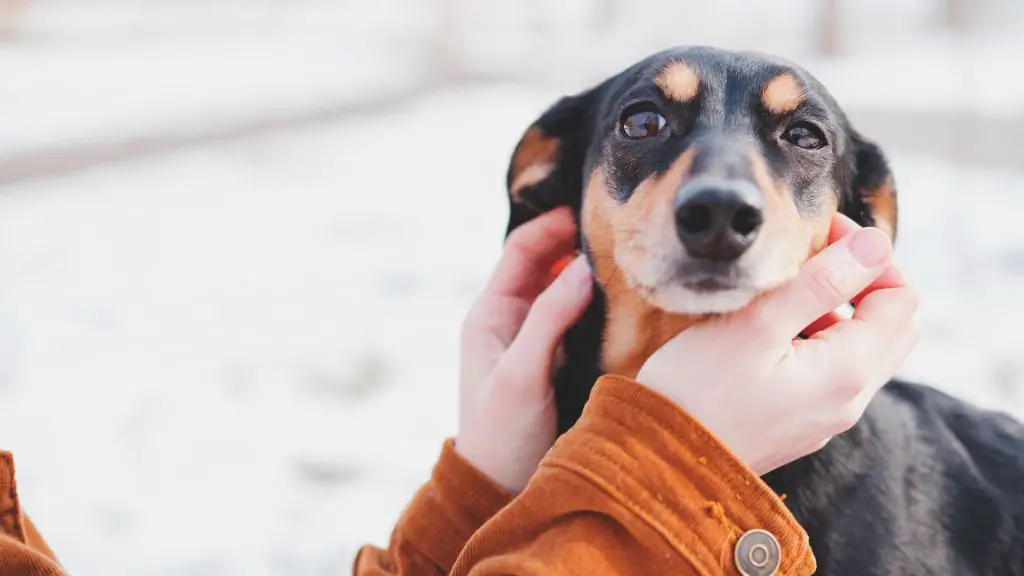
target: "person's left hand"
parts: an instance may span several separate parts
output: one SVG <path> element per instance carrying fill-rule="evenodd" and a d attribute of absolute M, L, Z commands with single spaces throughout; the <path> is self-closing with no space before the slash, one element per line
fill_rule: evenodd
<path fill-rule="evenodd" d="M 585 257 L 577 257 L 552 281 L 552 272 L 557 264 L 574 253 L 576 228 L 568 209 L 557 209 L 519 227 L 509 236 L 501 259 L 486 287 L 467 315 L 462 328 L 460 374 L 459 421 L 454 449 L 473 466 L 513 494 L 523 490 L 556 437 L 556 413 L 552 380 L 564 333 L 579 319 L 591 299 L 592 279 Z"/>

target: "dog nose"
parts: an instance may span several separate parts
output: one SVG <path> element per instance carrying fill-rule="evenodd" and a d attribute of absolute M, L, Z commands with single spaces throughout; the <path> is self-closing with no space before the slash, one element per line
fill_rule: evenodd
<path fill-rule="evenodd" d="M 762 194 L 753 183 L 743 180 L 729 180 L 714 178 L 697 178 L 686 183 L 678 191 L 675 203 L 675 214 L 677 234 L 691 256 L 720 261 L 734 260 L 744 253 L 754 241 L 763 222 L 764 203 Z"/>

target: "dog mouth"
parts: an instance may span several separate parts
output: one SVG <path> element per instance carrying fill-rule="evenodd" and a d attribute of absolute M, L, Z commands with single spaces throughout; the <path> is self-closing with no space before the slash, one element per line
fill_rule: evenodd
<path fill-rule="evenodd" d="M 722 278 L 714 277 L 702 277 L 704 278 L 693 279 L 682 282 L 682 286 L 694 292 L 701 293 L 710 293 L 731 290 L 737 288 L 736 283 Z"/>
<path fill-rule="evenodd" d="M 735 262 L 726 262 L 702 260 L 690 261 L 677 271 L 675 282 L 685 288 L 697 293 L 711 293 L 732 290 L 743 287 L 741 280 L 742 274 Z"/>

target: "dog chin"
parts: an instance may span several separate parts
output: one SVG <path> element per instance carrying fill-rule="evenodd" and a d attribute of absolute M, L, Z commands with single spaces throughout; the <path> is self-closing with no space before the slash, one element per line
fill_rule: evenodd
<path fill-rule="evenodd" d="M 753 288 L 732 288 L 709 291 L 699 291 L 679 285 L 668 285 L 648 292 L 647 299 L 654 305 L 661 309 L 671 313 L 691 315 L 723 314 L 739 310 L 754 300 L 760 292 Z"/>

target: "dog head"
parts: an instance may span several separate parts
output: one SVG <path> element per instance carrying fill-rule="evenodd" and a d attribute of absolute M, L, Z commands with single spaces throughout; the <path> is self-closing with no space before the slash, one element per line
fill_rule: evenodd
<path fill-rule="evenodd" d="M 877 226 L 895 237 L 897 226 L 896 190 L 881 149 L 856 132 L 827 90 L 807 72 L 787 61 L 759 54 L 731 52 L 707 47 L 686 47 L 655 54 L 589 90 L 559 100 L 528 128 L 514 151 L 507 177 L 510 206 L 509 231 L 540 213 L 562 205 L 571 206 L 581 226 L 580 246 L 590 259 L 605 306 L 600 370 L 633 376 L 650 353 L 686 326 L 710 315 L 732 312 L 793 278 L 802 264 L 825 246 L 833 213 L 841 211 L 862 225 Z"/>

